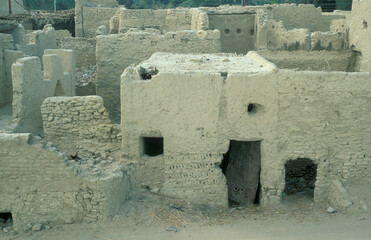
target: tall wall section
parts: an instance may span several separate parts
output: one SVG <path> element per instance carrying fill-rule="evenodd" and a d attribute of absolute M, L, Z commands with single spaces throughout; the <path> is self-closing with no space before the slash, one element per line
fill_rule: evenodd
<path fill-rule="evenodd" d="M 368 40 L 371 39 L 371 17 L 370 13 L 371 9 L 371 2 L 367 0 L 353 0 L 350 24 L 350 44 L 353 49 L 361 53 L 360 66 L 360 71 L 371 72 L 371 42 Z"/>

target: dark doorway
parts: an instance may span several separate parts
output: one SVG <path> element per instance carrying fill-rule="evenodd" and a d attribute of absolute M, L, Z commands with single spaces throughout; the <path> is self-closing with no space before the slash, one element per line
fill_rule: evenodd
<path fill-rule="evenodd" d="M 317 165 L 313 163 L 313 161 L 309 159 L 303 158 L 298 158 L 300 159 L 292 160 L 288 161 L 285 165 L 285 187 L 284 192 L 286 195 L 303 194 L 312 198 L 313 198 L 317 173 Z"/>
<path fill-rule="evenodd" d="M 150 156 L 155 156 L 163 154 L 163 138 L 161 137 L 142 137 L 142 141 L 141 139 L 142 145 L 142 155 L 144 154 Z"/>
<path fill-rule="evenodd" d="M 260 178 L 261 164 L 260 141 L 236 141 L 232 140 L 230 143 L 229 151 L 225 154 L 222 162 L 220 166 L 227 179 L 229 202 L 230 206 L 250 204 L 258 204 L 260 199 Z"/>
<path fill-rule="evenodd" d="M 0 212 L 0 226 L 4 227 L 9 226 L 11 226 L 13 223 L 12 213 L 10 212 Z"/>

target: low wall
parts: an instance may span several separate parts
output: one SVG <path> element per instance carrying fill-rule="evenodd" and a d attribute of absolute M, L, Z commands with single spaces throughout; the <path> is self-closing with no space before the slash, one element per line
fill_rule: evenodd
<path fill-rule="evenodd" d="M 0 134 L 0 186 L 1 190 L 0 199 L 0 212 L 12 212 L 13 226 L 16 231 L 26 231 L 36 224 L 48 225 L 94 221 L 114 216 L 125 200 L 128 191 L 126 179 L 122 171 L 111 172 L 100 178 L 83 178 L 79 176 L 77 167 L 67 159 L 66 155 L 48 147 L 32 138 L 30 134 Z"/>
<path fill-rule="evenodd" d="M 276 65 L 279 69 L 291 69 L 307 71 L 333 71 L 354 72 L 354 61 L 356 61 L 353 57 L 351 51 L 277 51 L 263 50 L 258 52 L 259 54 Z"/>
<path fill-rule="evenodd" d="M 77 140 L 92 139 L 102 142 L 121 142 L 121 138 L 117 136 L 118 132 L 115 131 L 108 117 L 108 113 L 103 105 L 103 99 L 98 96 L 87 96 L 85 97 L 54 97 L 45 99 L 42 104 L 41 109 L 43 120 L 43 125 L 45 137 L 49 139 L 54 139 L 63 140 L 73 139 Z"/>

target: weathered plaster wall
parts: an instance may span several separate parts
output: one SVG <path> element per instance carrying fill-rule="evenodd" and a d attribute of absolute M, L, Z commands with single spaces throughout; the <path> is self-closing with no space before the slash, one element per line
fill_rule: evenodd
<path fill-rule="evenodd" d="M 261 175 L 262 195 L 261 202 L 266 205 L 280 202 L 285 183 L 284 163 L 299 158 L 308 158 L 318 165 L 317 179 L 314 198 L 317 203 L 329 201 L 328 188 L 332 180 L 348 181 L 353 179 L 371 176 L 371 149 L 370 83 L 371 75 L 367 73 L 324 72 L 278 70 L 251 52 L 246 56 L 255 59 L 257 66 L 247 64 L 251 69 L 233 69 L 233 57 L 227 57 L 218 63 L 209 55 L 180 56 L 156 54 L 136 68 L 127 68 L 123 75 L 121 88 L 123 151 L 128 163 L 142 161 L 140 137 L 164 137 L 164 181 L 162 190 L 163 194 L 196 202 L 222 206 L 227 204 L 227 195 L 224 175 L 219 167 L 223 154 L 227 152 L 230 140 L 249 141 L 261 141 Z M 141 68 L 157 68 L 159 73 L 148 80 L 141 79 L 139 73 Z M 247 106 L 252 103 L 257 106 L 253 112 L 247 112 Z M 162 91 L 170 87 L 172 91 Z M 210 66 L 217 67 L 213 71 Z"/>
<path fill-rule="evenodd" d="M 103 105 L 103 99 L 98 96 L 88 96 L 84 97 L 56 97 L 46 98 L 41 105 L 41 111 L 43 118 L 44 136 L 49 139 L 55 139 L 68 141 L 70 139 L 74 139 L 74 141 L 89 139 L 104 142 L 121 142 L 121 139 L 117 131 L 113 127 L 109 119 L 106 110 Z"/>
<path fill-rule="evenodd" d="M 55 151 L 55 148 L 49 148 L 32 138 L 30 134 L 0 134 L 0 212 L 12 212 L 14 230 L 18 231 L 29 230 L 35 224 L 41 224 L 45 225 L 54 224 L 72 223 L 86 221 L 94 221 L 114 216 L 125 200 L 128 191 L 126 179 L 122 171 L 111 172 L 100 178 L 83 178 L 79 176 L 79 169 L 75 164 L 68 160 L 65 154 Z"/>
<path fill-rule="evenodd" d="M 140 31 L 132 29 L 124 34 L 114 34 L 97 37 L 97 49 L 96 53 L 97 67 L 97 95 L 102 96 L 104 100 L 104 104 L 110 114 L 110 118 L 118 122 L 120 118 L 120 76 L 125 68 L 132 64 L 136 64 L 150 57 L 153 53 L 158 52 L 189 53 L 209 53 L 220 52 L 220 33 L 218 30 L 212 31 L 200 31 L 198 32 L 190 31 L 168 32 L 162 35 L 158 30 L 150 29 L 144 31 Z"/>
<path fill-rule="evenodd" d="M 362 56 L 360 62 L 360 71 L 371 72 L 371 42 L 368 40 L 371 39 L 371 17 L 370 13 L 371 9 L 371 2 L 367 0 L 354 0 L 353 2 L 351 15 L 350 20 L 350 46 L 355 50 L 361 52 Z"/>
<path fill-rule="evenodd" d="M 37 57 L 27 57 L 19 59 L 12 66 L 13 98 L 13 119 L 17 124 L 16 132 L 25 132 L 38 133 L 42 132 L 41 104 L 44 99 L 51 96 L 71 96 L 75 95 L 75 54 L 73 50 L 53 50 L 49 49 L 43 57 L 43 67 L 44 71 L 42 72 L 40 59 Z"/>

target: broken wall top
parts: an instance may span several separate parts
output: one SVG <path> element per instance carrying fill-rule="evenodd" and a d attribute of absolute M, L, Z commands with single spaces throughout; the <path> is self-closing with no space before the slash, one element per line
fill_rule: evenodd
<path fill-rule="evenodd" d="M 143 75 L 162 73 L 181 73 L 188 74 L 192 73 L 197 74 L 201 73 L 204 74 L 210 74 L 221 73 L 223 76 L 229 73 L 241 73 L 251 75 L 262 74 L 277 70 L 277 67 L 254 52 L 250 52 L 244 56 L 239 56 L 232 54 L 182 54 L 160 53 L 153 54 L 152 57 L 136 67 L 139 74 L 142 78 L 150 77 Z"/>

